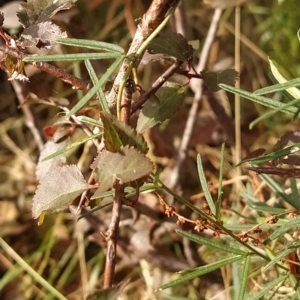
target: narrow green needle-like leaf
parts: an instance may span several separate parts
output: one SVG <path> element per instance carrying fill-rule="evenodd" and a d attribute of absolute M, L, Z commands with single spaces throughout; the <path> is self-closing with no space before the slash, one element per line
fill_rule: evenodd
<path fill-rule="evenodd" d="M 254 158 L 253 159 L 249 159 L 248 162 L 252 164 L 250 165 L 260 165 L 260 164 L 275 160 L 275 159 L 283 157 L 290 154 L 292 150 L 298 147 L 300 148 L 300 143 L 296 143 L 291 146 L 275 151 L 263 156 Z"/>
<path fill-rule="evenodd" d="M 106 98 L 102 89 L 103 88 L 99 88 L 96 93 L 98 97 L 102 110 L 109 113 L 109 109 Z M 88 71 L 90 77 L 92 81 L 94 86 L 97 84 L 99 79 L 98 79 L 93 67 L 89 60 L 85 60 L 85 65 Z"/>
<path fill-rule="evenodd" d="M 261 202 L 252 195 L 248 193 L 242 191 L 240 195 L 247 200 L 247 205 L 248 203 L 249 207 L 256 211 L 269 212 L 267 213 L 276 214 L 284 213 L 286 210 L 282 208 L 278 208 L 270 206 L 263 202 Z"/>
<path fill-rule="evenodd" d="M 45 161 L 51 159 L 76 147 L 87 142 L 88 141 L 96 138 L 102 135 L 103 133 L 104 132 L 100 132 L 98 133 L 83 139 L 77 142 L 75 142 L 62 149 L 61 149 L 50 155 L 44 158 L 42 161 Z"/>
<path fill-rule="evenodd" d="M 300 241 L 297 242 L 291 245 L 287 248 L 282 251 L 273 259 L 262 269 L 263 274 L 265 272 L 274 265 L 276 264 L 282 259 L 286 257 L 292 252 L 296 250 L 300 245 Z"/>
<path fill-rule="evenodd" d="M 202 236 L 197 235 L 187 232 L 179 230 L 176 230 L 177 233 L 182 236 L 188 238 L 188 239 L 197 243 L 201 245 L 205 245 L 208 247 L 225 252 L 232 254 L 240 255 L 244 256 L 248 253 L 244 251 L 237 248 L 231 247 L 225 244 L 219 243 L 214 240 L 201 237 Z"/>
<path fill-rule="evenodd" d="M 251 259 L 250 255 L 248 255 L 245 260 L 243 265 L 242 272 L 242 277 L 240 283 L 240 287 L 238 295 L 237 300 L 244 300 L 244 297 L 246 289 L 247 282 L 249 271 L 249 270 Z"/>
<path fill-rule="evenodd" d="M 86 123 L 97 127 L 103 127 L 103 122 L 102 124 L 101 120 L 96 120 L 92 118 L 85 116 L 80 116 L 76 118 L 82 122 L 82 123 Z"/>
<path fill-rule="evenodd" d="M 209 190 L 205 175 L 204 171 L 200 154 L 198 154 L 197 157 L 197 163 L 198 173 L 202 188 L 207 202 L 213 214 L 216 215 L 216 207 Z"/>
<path fill-rule="evenodd" d="M 26 56 L 23 61 L 27 61 L 32 62 L 30 61 L 39 62 L 60 61 L 77 61 L 90 59 L 89 60 L 111 59 L 116 59 L 123 56 L 119 53 L 113 52 L 108 52 L 103 53 L 89 53 L 69 54 L 64 54 L 46 55 L 40 56 L 34 55 Z"/>
<path fill-rule="evenodd" d="M 270 188 L 274 191 L 288 203 L 292 206 L 294 205 L 294 203 L 292 199 L 291 200 L 291 196 L 286 194 L 280 184 L 277 182 L 270 176 L 266 174 L 261 174 L 260 177 L 267 183 Z M 295 208 L 297 208 L 296 206 Z"/>
<path fill-rule="evenodd" d="M 46 290 L 58 299 L 62 300 L 66 300 L 67 298 L 62 295 L 61 293 L 50 284 L 39 274 L 20 257 L 0 236 L 0 247 L 11 257 L 21 266 L 23 270 L 24 270 L 37 282 Z"/>
<path fill-rule="evenodd" d="M 261 291 L 246 300 L 256 300 L 263 299 L 263 296 L 267 295 L 267 293 L 282 282 L 286 280 L 288 276 L 289 275 L 284 275 L 286 276 L 282 276 L 274 280 L 273 280 L 261 290 Z"/>
<path fill-rule="evenodd" d="M 229 85 L 225 84 L 219 84 L 219 87 L 229 92 L 240 95 L 240 96 L 267 107 L 269 107 L 273 109 L 281 108 L 281 112 L 283 112 L 289 114 L 294 115 L 298 112 L 298 108 L 294 107 L 288 107 L 282 108 L 285 104 L 266 97 L 260 96 L 245 90 L 239 89 Z M 300 116 L 297 117 L 300 118 Z"/>
<path fill-rule="evenodd" d="M 295 99 L 285 104 L 281 107 L 274 109 L 273 109 L 262 115 L 253 121 L 249 124 L 249 128 L 251 129 L 255 126 L 254 125 L 261 121 L 266 120 L 268 118 L 269 118 L 278 112 L 283 111 L 281 110 L 290 107 L 292 107 L 299 103 L 300 103 L 300 99 Z"/>
<path fill-rule="evenodd" d="M 295 291 L 295 292 L 294 296 L 289 300 L 299 300 L 300 298 L 300 290 L 299 281 L 296 279 L 294 274 L 290 273 L 289 275 L 289 279 L 290 285 L 294 287 Z"/>
<path fill-rule="evenodd" d="M 296 209 L 299 210 L 300 208 L 299 193 L 297 185 L 297 182 L 295 178 L 290 178 L 290 182 L 291 194 L 289 198 L 290 198 L 292 206 Z"/>
<path fill-rule="evenodd" d="M 61 38 L 57 39 L 58 43 L 69 46 L 82 47 L 90 49 L 99 50 L 110 52 L 115 52 L 120 54 L 124 54 L 124 49 L 121 47 L 115 44 L 108 43 L 100 41 L 90 40 L 81 39 L 67 38 Z"/>
<path fill-rule="evenodd" d="M 163 290 L 183 283 L 187 281 L 189 281 L 195 278 L 208 273 L 239 260 L 243 259 L 244 257 L 245 256 L 235 255 L 237 256 L 232 256 L 219 261 L 214 263 L 199 267 L 196 270 L 189 273 L 169 283 L 160 286 L 158 290 Z"/>
<path fill-rule="evenodd" d="M 284 83 L 280 83 L 269 86 L 255 91 L 254 94 L 258 95 L 262 95 L 279 91 L 282 91 L 292 87 L 300 86 L 300 77 L 288 81 Z"/>
<path fill-rule="evenodd" d="M 224 167 L 224 160 L 225 148 L 225 144 L 223 141 L 221 151 L 221 157 L 219 174 L 218 187 L 218 195 L 216 203 L 216 216 L 217 220 L 221 221 L 221 212 L 222 196 L 223 192 L 222 191 L 223 171 Z"/>
<path fill-rule="evenodd" d="M 123 60 L 125 58 L 122 56 L 115 60 L 115 61 L 108 69 L 104 75 L 103 73 L 103 75 L 97 83 L 97 84 L 93 86 L 85 96 L 71 109 L 67 115 L 67 117 L 68 117 L 74 114 L 84 106 L 93 96 L 105 83 L 108 79 L 118 67 Z"/>

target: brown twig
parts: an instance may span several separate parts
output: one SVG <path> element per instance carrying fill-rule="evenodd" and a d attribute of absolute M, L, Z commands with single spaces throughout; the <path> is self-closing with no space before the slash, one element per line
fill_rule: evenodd
<path fill-rule="evenodd" d="M 44 71 L 60 79 L 66 83 L 71 85 L 76 89 L 82 90 L 86 92 L 91 88 L 90 84 L 87 83 L 75 76 L 58 67 L 52 65 L 45 62 L 27 62 L 35 67 Z M 0 52 L 2 52 L 11 56 L 19 60 L 23 60 L 27 55 L 20 51 L 16 49 L 0 44 Z"/>
<path fill-rule="evenodd" d="M 191 81 L 190 86 L 195 93 L 193 103 L 189 113 L 182 139 L 178 152 L 176 163 L 171 174 L 169 178 L 168 186 L 171 190 L 176 186 L 179 176 L 182 164 L 186 157 L 188 146 L 190 140 L 197 115 L 198 108 L 202 98 L 203 90 L 203 81 L 199 82 L 199 81 L 195 82 Z M 222 13 L 222 9 L 217 9 L 215 10 L 205 42 L 200 56 L 200 60 L 196 68 L 196 72 L 199 73 L 204 69 L 207 62 L 211 46 L 214 40 L 215 36 Z"/>
<path fill-rule="evenodd" d="M 115 188 L 115 196 L 113 204 L 111 221 L 109 227 L 108 231 L 106 232 L 107 248 L 105 269 L 104 276 L 104 282 L 103 287 L 104 289 L 111 288 L 113 284 L 115 270 L 115 266 L 117 254 L 117 247 L 120 216 L 122 209 L 122 202 L 125 196 L 124 193 L 124 186 L 116 177 Z M 121 109 L 120 113 L 121 121 L 130 126 L 130 111 L 131 109 L 132 95 L 135 89 L 134 82 L 131 78 L 127 80 L 123 93 L 121 105 Z"/>
<path fill-rule="evenodd" d="M 143 104 L 164 84 L 170 77 L 180 69 L 180 67 L 183 63 L 182 61 L 176 60 L 175 63 L 166 70 L 152 85 L 147 91 L 141 94 L 141 95 L 132 105 L 131 113 L 133 113 L 137 110 L 142 108 Z"/>
<path fill-rule="evenodd" d="M 148 10 L 144 15 L 138 27 L 130 47 L 118 74 L 115 80 L 112 88 L 108 96 L 108 104 L 111 110 L 114 111 L 116 106 L 119 88 L 129 67 L 132 63 L 132 60 L 143 43 L 157 27 L 161 24 L 169 10 L 174 7 L 178 4 L 178 0 L 153 0 Z M 140 60 L 136 59 L 134 62 L 135 69 L 139 64 Z"/>
<path fill-rule="evenodd" d="M 117 180 L 115 186 L 115 196 L 112 211 L 112 216 L 109 228 L 106 233 L 107 248 L 105 268 L 104 275 L 104 279 L 103 288 L 106 289 L 112 287 L 114 278 L 116 258 L 117 254 L 116 247 L 117 249 L 117 242 L 118 238 L 119 226 L 120 216 L 122 208 L 122 199 L 124 191 L 124 187 Z"/>

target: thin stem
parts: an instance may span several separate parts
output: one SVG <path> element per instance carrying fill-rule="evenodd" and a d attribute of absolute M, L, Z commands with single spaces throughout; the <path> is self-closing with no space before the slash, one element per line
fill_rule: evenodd
<path fill-rule="evenodd" d="M 164 72 L 152 85 L 146 92 L 142 93 L 142 94 L 132 105 L 131 114 L 138 110 L 139 109 L 141 109 L 144 103 L 162 86 L 172 75 L 178 71 L 183 62 L 178 60 Z"/>
<path fill-rule="evenodd" d="M 214 224 L 221 229 L 221 230 L 223 234 L 225 233 L 241 244 L 245 247 L 249 249 L 253 253 L 268 261 L 272 260 L 271 259 L 263 254 L 259 252 L 259 251 L 252 247 L 250 245 L 243 241 L 230 230 L 225 227 L 219 222 L 215 220 L 211 217 L 199 209 L 198 209 L 188 201 L 182 197 L 178 195 L 161 182 L 159 182 L 163 189 L 179 201 L 187 206 L 204 218 L 208 220 L 210 222 Z"/>
<path fill-rule="evenodd" d="M 76 89 L 82 90 L 86 92 L 90 89 L 90 85 L 79 78 L 65 71 L 65 70 L 52 65 L 45 62 L 27 62 L 35 67 L 44 71 L 60 79 L 66 83 L 71 85 Z M 16 49 L 0 44 L 0 51 L 13 57 L 20 60 L 23 60 L 27 55 L 20 51 Z"/>
<path fill-rule="evenodd" d="M 61 300 L 67 300 L 67 298 L 65 297 L 56 289 L 50 284 L 39 274 L 29 265 L 28 265 L 26 261 L 15 252 L 0 236 L 0 247 L 12 258 L 21 266 L 23 270 L 24 270 L 37 282 L 46 290 L 52 295 Z"/>
<path fill-rule="evenodd" d="M 172 189 L 176 186 L 183 161 L 185 160 L 189 142 L 190 141 L 193 129 L 197 116 L 198 108 L 202 98 L 203 90 L 203 81 L 196 80 L 198 82 L 191 82 L 190 85 L 195 94 L 192 106 L 190 110 L 181 142 L 178 152 L 176 163 L 169 179 L 168 186 Z M 205 42 L 202 49 L 199 63 L 195 70 L 199 73 L 205 68 L 209 55 L 210 49 L 214 40 L 215 36 L 218 26 L 220 18 L 222 14 L 222 9 L 218 9 L 215 10 Z"/>
<path fill-rule="evenodd" d="M 116 247 L 117 249 L 117 244 L 119 229 L 119 225 L 120 217 L 122 206 L 122 196 L 124 192 L 124 186 L 117 181 L 115 185 L 115 196 L 113 204 L 112 212 L 112 216 L 109 228 L 106 233 L 107 248 L 105 268 L 103 288 L 106 289 L 112 287 L 114 278 L 116 258 L 117 254 Z"/>

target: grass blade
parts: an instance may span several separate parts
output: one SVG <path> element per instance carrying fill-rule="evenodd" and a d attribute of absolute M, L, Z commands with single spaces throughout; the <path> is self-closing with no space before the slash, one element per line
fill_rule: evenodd
<path fill-rule="evenodd" d="M 50 155 L 44 158 L 42 161 L 46 161 L 64 153 L 80 145 L 85 143 L 90 140 L 94 139 L 102 135 L 103 133 L 104 132 L 100 132 L 98 133 L 93 135 L 85 138 L 77 142 L 75 142 L 70 145 L 69 145 L 66 147 L 57 151 Z"/>
<path fill-rule="evenodd" d="M 268 244 L 282 235 L 293 228 L 298 227 L 300 224 L 300 218 L 298 218 L 291 221 L 290 221 L 283 225 L 275 231 L 268 236 L 264 241 L 264 245 L 268 245 Z"/>
<path fill-rule="evenodd" d="M 89 49 L 100 50 L 110 52 L 115 52 L 120 54 L 124 54 L 124 49 L 121 47 L 115 44 L 108 43 L 100 41 L 90 40 L 81 39 L 69 38 L 59 38 L 61 39 L 57 39 L 57 42 L 63 45 L 71 46 L 88 48 Z"/>
<path fill-rule="evenodd" d="M 65 297 L 60 293 L 39 274 L 21 258 L 4 240 L 0 237 L 0 245 L 8 255 L 14 259 L 22 268 L 24 270 L 37 282 L 47 291 L 58 299 L 63 300 L 67 300 L 67 298 Z"/>
<path fill-rule="evenodd" d="M 221 149 L 221 157 L 219 174 L 218 187 L 218 195 L 216 203 L 216 216 L 217 220 L 221 221 L 221 211 L 222 193 L 223 195 L 222 188 L 223 174 L 224 164 L 225 144 L 223 141 Z"/>
<path fill-rule="evenodd" d="M 267 184 L 267 185 L 281 197 L 289 204 L 294 207 L 294 203 L 290 196 L 286 194 L 280 185 L 272 178 L 269 175 L 265 174 L 261 174 L 260 176 Z"/>
<path fill-rule="evenodd" d="M 181 236 L 188 238 L 188 239 L 201 245 L 205 245 L 208 247 L 225 252 L 232 254 L 240 255 L 243 256 L 247 255 L 247 252 L 244 251 L 237 248 L 234 248 L 221 243 L 215 242 L 217 241 L 207 239 L 197 235 L 187 232 L 179 230 L 176 230 L 177 234 L 178 234 Z"/>
<path fill-rule="evenodd" d="M 295 209 L 299 210 L 300 208 L 299 194 L 297 186 L 297 182 L 295 178 L 290 178 L 290 182 L 291 194 L 289 198 L 291 202 L 291 204 Z"/>
<path fill-rule="evenodd" d="M 163 290 L 183 283 L 187 281 L 189 281 L 195 278 L 208 273 L 239 260 L 243 259 L 243 256 L 237 255 L 236 256 L 232 256 L 219 261 L 214 263 L 197 268 L 197 270 L 191 272 L 173 281 L 163 285 L 158 288 L 158 290 Z"/>
<path fill-rule="evenodd" d="M 292 87 L 300 86 L 300 77 L 288 81 L 284 83 L 280 83 L 269 86 L 255 91 L 254 94 L 258 95 L 262 95 L 270 93 L 273 93 L 278 91 L 282 91 Z"/>
<path fill-rule="evenodd" d="M 40 56 L 34 55 L 27 56 L 22 60 L 26 61 L 31 62 L 40 62 L 61 61 L 74 61 L 87 60 L 87 59 L 91 60 L 112 59 L 116 59 L 123 56 L 120 53 L 110 52 L 106 53 L 89 53 L 69 54 L 64 54 L 46 55 L 42 55 Z"/>
<path fill-rule="evenodd" d="M 295 249 L 299 248 L 300 244 L 300 241 L 297 242 L 291 245 L 287 248 L 282 251 L 273 259 L 262 269 L 263 274 L 265 272 L 274 265 L 278 263 L 281 259 L 287 257 L 291 252 L 295 251 Z"/>
<path fill-rule="evenodd" d="M 219 87 L 227 91 L 241 96 L 252 101 L 273 109 L 281 108 L 281 112 L 289 114 L 294 115 L 298 112 L 298 108 L 294 107 L 288 107 L 282 108 L 285 104 L 266 97 L 257 95 L 254 94 L 245 90 L 239 89 L 229 85 L 225 84 L 219 84 Z M 300 116 L 297 117 L 300 118 Z"/>
<path fill-rule="evenodd" d="M 243 300 L 244 298 L 248 276 L 250 264 L 251 259 L 250 255 L 247 255 L 246 260 L 245 258 L 243 269 L 242 276 L 240 284 L 239 292 L 238 295 L 237 300 Z"/>
<path fill-rule="evenodd" d="M 251 163 L 251 165 L 257 165 L 268 162 L 275 159 L 283 157 L 287 155 L 291 154 L 292 150 L 299 146 L 300 149 L 300 143 L 295 143 L 293 145 L 277 151 L 275 151 L 263 156 L 251 159 L 248 160 L 249 163 Z"/>
<path fill-rule="evenodd" d="M 263 244 L 265 245 L 269 244 L 269 243 L 285 233 L 293 228 L 295 228 L 299 226 L 300 224 L 300 218 L 296 218 L 296 219 L 290 221 L 283 225 L 275 231 L 270 235 L 268 237 L 264 242 Z"/>
<path fill-rule="evenodd" d="M 74 114 L 84 106 L 93 96 L 105 83 L 108 79 L 118 67 L 120 65 L 124 58 L 123 56 L 122 56 L 115 60 L 115 61 L 108 69 L 104 75 L 103 73 L 103 75 L 97 83 L 97 84 L 93 86 L 85 96 L 71 109 L 67 115 L 67 117 L 68 117 Z"/>
<path fill-rule="evenodd" d="M 205 175 L 200 154 L 198 154 L 197 157 L 197 165 L 198 173 L 202 188 L 207 202 L 213 214 L 216 215 L 216 207 L 209 190 Z"/>
<path fill-rule="evenodd" d="M 83 123 L 89 124 L 94 126 L 102 128 L 103 126 L 102 122 L 100 121 L 102 120 L 96 120 L 92 118 L 85 116 L 78 116 L 77 119 Z"/>
<path fill-rule="evenodd" d="M 102 89 L 103 88 L 99 88 L 96 93 L 98 97 L 102 110 L 109 113 L 110 112 L 109 109 L 106 98 Z M 85 60 L 85 65 L 92 81 L 94 86 L 96 85 L 99 79 L 98 79 L 93 67 L 89 60 Z"/>
<path fill-rule="evenodd" d="M 266 120 L 268 118 L 269 118 L 278 112 L 280 112 L 282 109 L 293 106 L 300 103 L 300 99 L 295 99 L 291 101 L 285 104 L 284 103 L 282 107 L 275 109 L 273 109 L 264 114 L 257 118 L 249 124 L 249 128 L 251 129 L 255 126 L 254 125 L 261 121 Z"/>
<path fill-rule="evenodd" d="M 247 200 L 247 203 L 249 207 L 256 211 L 267 212 L 273 214 L 277 214 L 284 213 L 286 210 L 282 208 L 279 208 L 270 206 L 263 202 L 258 201 L 255 197 L 247 193 L 243 192 L 241 192 L 241 196 Z"/>
<path fill-rule="evenodd" d="M 272 281 L 263 289 L 261 291 L 249 298 L 247 299 L 250 300 L 254 300 L 263 299 L 264 294 L 265 295 L 271 290 L 282 282 L 283 282 L 287 279 L 288 275 L 284 275 L 286 276 L 282 276 Z"/>

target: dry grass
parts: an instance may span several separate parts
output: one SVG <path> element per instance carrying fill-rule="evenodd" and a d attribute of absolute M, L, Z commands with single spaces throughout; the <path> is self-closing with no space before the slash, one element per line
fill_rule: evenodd
<path fill-rule="evenodd" d="M 0 298 L 4 300 L 19 299 L 57 299 L 48 290 L 34 279 L 22 261 L 26 263 L 67 299 L 84 299 L 85 295 L 96 289 L 101 289 L 103 268 L 105 256 L 105 241 L 101 233 L 105 231 L 110 219 L 110 207 L 100 210 L 88 218 L 77 221 L 77 217 L 67 212 L 54 215 L 47 215 L 44 224 L 40 228 L 31 216 L 31 201 L 36 188 L 35 167 L 39 154 L 38 148 L 18 103 L 15 90 L 1 72 L 0 102 L 0 235 L 10 248 L 0 243 Z M 226 268 L 180 286 L 160 292 L 154 292 L 161 285 L 179 276 L 173 272 L 213 262 L 216 257 L 209 249 L 183 241 L 174 232 L 177 227 L 175 218 L 167 218 L 156 196 L 152 194 L 142 195 L 135 209 L 125 207 L 122 215 L 118 253 L 119 257 L 115 279 L 116 283 L 126 282 L 125 287 L 115 289 L 120 292 L 119 299 L 230 299 L 230 290 L 235 288 L 232 282 L 237 270 Z M 240 135 L 224 126 L 224 119 L 215 111 L 209 95 L 205 92 L 189 145 L 188 157 L 184 163 L 179 177 L 178 192 L 198 207 L 202 208 L 205 202 L 200 188 L 196 165 L 196 153 L 200 152 L 212 194 L 216 195 L 220 164 L 220 152 L 222 140 L 227 137 L 224 172 L 222 213 L 225 220 L 243 221 L 234 211 L 244 216 L 253 216 L 254 212 L 246 206 L 239 193 L 248 181 L 260 200 L 269 199 L 273 194 L 256 176 L 241 170 L 241 174 L 233 167 L 237 160 L 234 139 L 240 136 L 242 156 L 259 147 L 270 148 L 283 133 L 298 128 L 298 121 L 293 122 L 282 113 L 258 124 L 252 131 L 248 129 L 249 123 L 267 109 L 242 99 L 239 106 L 234 106 L 233 96 L 220 91 L 215 97 L 232 123 L 239 117 L 241 124 Z M 270 84 L 267 74 L 267 55 L 272 56 L 284 69 L 288 76 L 299 76 L 299 45 L 296 35 L 300 11 L 294 0 L 284 1 L 286 9 L 280 8 L 276 1 L 258 1 L 252 0 L 243 5 L 240 13 L 241 31 L 235 32 L 235 11 L 232 7 L 225 10 L 209 57 L 208 69 L 232 67 L 236 56 L 240 61 L 240 86 L 244 89 L 251 91 Z M 61 22 L 71 37 L 101 40 L 118 44 L 127 49 L 135 29 L 137 19 L 143 15 L 149 1 L 133 0 L 130 7 L 130 1 L 95 1 L 79 1 L 75 14 L 67 23 Z M 160 170 L 162 180 L 167 180 L 177 152 L 193 97 L 189 91 L 184 105 L 171 121 L 151 130 L 147 136 L 150 147 L 150 154 Z M 49 75 L 31 70 L 29 90 L 40 97 L 67 97 L 73 105 L 81 95 Z M 184 13 L 187 18 L 186 32 L 189 40 L 200 39 L 201 43 L 205 37 L 214 11 L 198 1 L 186 1 Z M 85 176 L 89 175 L 89 166 L 95 154 L 92 144 L 87 144 L 68 153 L 68 162 L 78 163 Z M 39 105 L 30 105 L 38 130 L 42 129 L 53 121 L 59 110 Z M 143 67 L 140 73 L 141 85 L 147 88 L 166 66 L 157 63 Z M 260 289 L 263 279 L 257 266 L 256 277 L 254 269 L 251 289 Z M 76 68 L 70 64 L 65 67 L 71 72 L 75 70 L 84 79 L 89 78 L 83 68 Z M 193 218 L 192 213 L 183 206 L 175 202 L 174 206 L 185 216 Z M 99 75 L 106 70 L 107 64 L 101 61 L 93 64 Z M 241 43 L 240 53 L 236 53 L 234 48 L 235 34 L 239 34 Z M 113 299 L 111 295 L 106 295 L 102 298 L 98 295 L 91 299 Z M 63 12 L 59 21 L 67 19 Z M 16 262 L 17 254 L 21 257 L 21 261 Z M 74 141 L 83 137 L 74 135 Z M 67 49 L 72 52 L 81 51 L 77 49 Z M 167 30 L 175 26 L 174 21 Z M 225 289 L 225 294 L 217 295 Z M 54 51 L 66 51 L 58 48 Z"/>

